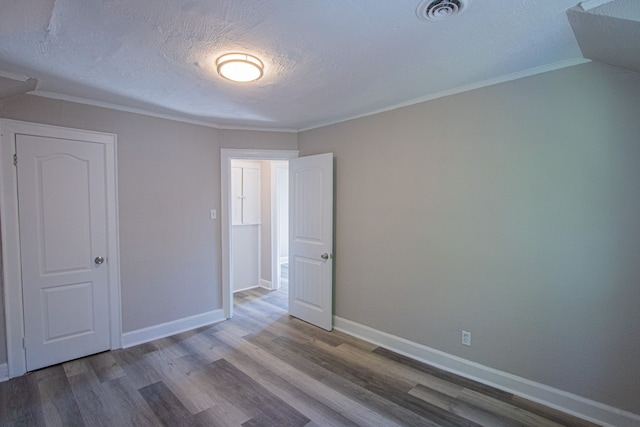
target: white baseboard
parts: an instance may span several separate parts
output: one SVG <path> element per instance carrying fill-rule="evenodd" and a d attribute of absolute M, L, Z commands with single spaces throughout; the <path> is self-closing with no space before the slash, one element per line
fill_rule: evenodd
<path fill-rule="evenodd" d="M 233 293 L 245 291 L 258 288 L 260 286 L 258 285 L 255 285 L 251 286 L 239 289 L 235 289 L 234 288 Z"/>
<path fill-rule="evenodd" d="M 272 282 L 264 279 L 260 279 L 259 286 L 266 289 L 271 290 L 273 289 L 272 284 Z"/>
<path fill-rule="evenodd" d="M 0 364 L 0 382 L 3 382 L 8 380 L 9 378 L 8 365 L 7 363 L 4 363 Z"/>
<path fill-rule="evenodd" d="M 508 392 L 592 422 L 613 427 L 636 427 L 640 425 L 640 415 L 626 411 L 542 384 L 479 364 L 363 325 L 352 321 L 335 316 L 334 321 L 335 329 L 370 342 L 411 358 L 450 372 Z"/>
<path fill-rule="evenodd" d="M 123 348 L 126 348 L 194 329 L 200 327 L 210 325 L 225 320 L 224 311 L 221 309 L 208 312 L 149 327 L 129 332 L 123 333 L 122 338 Z"/>

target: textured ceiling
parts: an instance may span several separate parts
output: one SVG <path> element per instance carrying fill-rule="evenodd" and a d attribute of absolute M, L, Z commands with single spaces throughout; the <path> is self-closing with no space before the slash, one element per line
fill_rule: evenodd
<path fill-rule="evenodd" d="M 38 92 L 43 95 L 87 100 L 226 127 L 301 130 L 360 116 L 490 81 L 580 62 L 583 57 L 565 12 L 578 4 L 577 0 L 471 0 L 464 13 L 442 22 L 424 22 L 415 15 L 419 0 L 135 0 L 3 0 L 0 18 L 0 69 L 5 77 L 39 78 Z M 265 76 L 257 82 L 241 85 L 218 78 L 212 63 L 219 54 L 243 50 L 257 55 L 265 62 Z"/>

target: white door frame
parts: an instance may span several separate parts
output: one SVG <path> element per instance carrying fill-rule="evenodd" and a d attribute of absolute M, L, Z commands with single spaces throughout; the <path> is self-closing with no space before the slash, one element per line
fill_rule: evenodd
<path fill-rule="evenodd" d="M 116 147 L 117 139 L 116 135 L 5 119 L 0 119 L 0 231 L 2 235 L 1 243 L 3 263 L 4 307 L 5 312 L 7 347 L 7 362 L 9 379 L 26 373 L 26 352 L 23 346 L 24 328 L 18 207 L 17 172 L 14 161 L 16 134 L 22 134 L 63 139 L 86 141 L 103 144 L 105 153 L 105 164 L 107 205 L 107 254 L 108 260 L 110 335 L 110 349 L 122 348 L 121 311 L 119 257 L 117 191 Z"/>
<path fill-rule="evenodd" d="M 232 243 L 231 234 L 232 226 L 231 222 L 232 218 L 230 198 L 231 192 L 230 178 L 231 168 L 231 159 L 277 160 L 286 160 L 298 157 L 298 150 L 263 150 L 241 149 L 221 149 L 221 217 L 222 239 L 222 298 L 224 314 L 227 319 L 233 317 L 233 307 L 232 274 L 233 270 L 232 259 L 230 255 L 232 252 Z"/>
<path fill-rule="evenodd" d="M 281 248 L 283 243 L 288 245 L 288 242 L 282 242 L 280 238 L 281 230 L 281 213 L 279 204 L 282 197 L 289 197 L 288 192 L 284 195 L 278 185 L 278 170 L 284 167 L 284 161 L 274 161 L 271 165 L 271 175 L 270 179 L 271 195 L 271 229 L 272 237 L 271 241 L 272 259 L 272 272 L 271 289 L 278 290 L 281 286 Z"/>

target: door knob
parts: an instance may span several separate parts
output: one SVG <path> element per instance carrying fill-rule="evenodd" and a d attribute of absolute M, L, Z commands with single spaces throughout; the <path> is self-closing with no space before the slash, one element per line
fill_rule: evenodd
<path fill-rule="evenodd" d="M 94 261 L 96 265 L 97 264 L 99 265 L 104 263 L 104 258 L 100 256 L 98 257 L 96 257 Z"/>
<path fill-rule="evenodd" d="M 328 253 L 323 253 L 321 256 L 321 257 L 323 260 L 327 260 L 333 258 L 333 255 Z"/>

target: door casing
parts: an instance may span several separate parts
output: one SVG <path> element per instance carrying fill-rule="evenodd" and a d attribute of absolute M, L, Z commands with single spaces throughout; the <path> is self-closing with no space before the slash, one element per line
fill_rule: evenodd
<path fill-rule="evenodd" d="M 19 225 L 18 210 L 17 175 L 14 163 L 16 134 L 22 134 L 73 140 L 87 141 L 105 145 L 105 161 L 107 205 L 107 245 L 109 288 L 110 348 L 114 349 L 122 347 L 120 280 L 119 258 L 116 157 L 117 139 L 116 135 L 5 119 L 0 119 L 0 225 L 3 266 L 2 274 L 4 293 L 4 304 L 6 327 L 8 376 L 11 378 L 26 374 L 26 352 L 23 345 L 24 329 Z"/>
<path fill-rule="evenodd" d="M 280 161 L 275 161 L 271 163 L 271 175 L 270 179 L 271 195 L 271 216 L 272 244 L 272 283 L 271 288 L 275 290 L 281 288 L 281 257 L 282 259 L 281 249 L 285 244 L 288 248 L 288 241 L 282 241 L 281 236 L 281 230 L 288 227 L 288 222 L 282 225 L 281 221 L 283 213 L 281 212 L 280 205 L 281 200 L 289 197 L 288 190 L 283 192 L 279 185 L 279 177 L 278 173 L 283 169 L 288 170 L 288 162 Z M 285 186 L 288 188 L 288 178 Z M 288 218 L 288 209 L 286 214 Z"/>
<path fill-rule="evenodd" d="M 227 319 L 233 317 L 233 291 L 231 287 L 233 283 L 232 276 L 233 269 L 231 253 L 232 253 L 231 229 L 232 225 L 231 196 L 231 159 L 262 160 L 287 160 L 298 157 L 298 150 L 263 150 L 241 149 L 221 149 L 221 216 L 220 214 L 222 237 L 222 298 L 224 314 Z"/>

